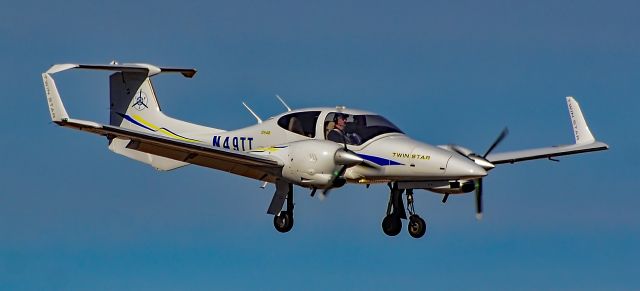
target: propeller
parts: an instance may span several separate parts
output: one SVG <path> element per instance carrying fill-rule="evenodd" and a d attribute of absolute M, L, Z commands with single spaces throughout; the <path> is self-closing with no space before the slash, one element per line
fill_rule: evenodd
<path fill-rule="evenodd" d="M 470 159 L 474 160 L 477 164 L 481 166 L 487 170 L 493 169 L 495 166 L 486 159 L 486 158 L 504 139 L 508 134 L 508 129 L 505 127 L 496 139 L 488 149 L 482 157 L 478 156 L 474 154 L 469 155 Z M 483 212 L 482 204 L 482 191 L 483 187 L 482 178 L 474 179 L 475 188 L 476 212 L 476 218 L 481 220 Z"/>
<path fill-rule="evenodd" d="M 501 143 L 508 134 L 509 132 L 507 127 L 505 127 L 497 138 L 482 157 L 486 159 L 486 158 L 495 148 L 499 143 Z"/>
<path fill-rule="evenodd" d="M 476 210 L 476 217 L 478 220 L 482 219 L 482 179 L 477 179 L 473 182 L 475 182 L 475 190 Z"/>

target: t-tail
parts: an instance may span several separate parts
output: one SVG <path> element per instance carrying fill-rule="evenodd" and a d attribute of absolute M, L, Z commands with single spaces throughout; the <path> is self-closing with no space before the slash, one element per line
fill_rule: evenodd
<path fill-rule="evenodd" d="M 100 124 L 70 119 L 65 109 L 54 81 L 51 75 L 70 69 L 85 69 L 115 71 L 109 78 L 110 98 L 110 125 L 143 132 L 149 132 L 166 137 L 192 143 L 205 143 L 211 134 L 224 130 L 197 125 L 163 115 L 150 77 L 155 75 L 169 72 L 180 73 L 184 76 L 190 78 L 197 72 L 193 69 L 162 68 L 147 64 L 125 64 L 99 65 L 61 64 L 52 66 L 48 71 L 42 74 L 52 120 L 60 125 L 84 129 L 73 124 L 89 123 L 98 126 Z M 187 163 L 152 154 L 146 153 L 136 150 L 134 143 L 127 139 L 117 137 L 109 139 L 109 149 L 114 152 L 150 165 L 160 170 L 171 170 L 188 164 Z"/>

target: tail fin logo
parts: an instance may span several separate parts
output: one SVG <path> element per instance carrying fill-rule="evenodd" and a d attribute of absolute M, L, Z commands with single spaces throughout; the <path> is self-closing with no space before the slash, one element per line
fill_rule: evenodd
<path fill-rule="evenodd" d="M 131 106 L 139 111 L 145 110 L 143 109 L 148 108 L 147 103 L 148 99 L 146 93 L 144 93 L 141 89 L 136 95 L 134 98 L 136 99 L 135 103 Z"/>

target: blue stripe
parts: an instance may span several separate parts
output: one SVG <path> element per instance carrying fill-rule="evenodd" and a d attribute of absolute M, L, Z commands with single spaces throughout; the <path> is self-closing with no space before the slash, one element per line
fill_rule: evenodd
<path fill-rule="evenodd" d="M 358 156 L 362 157 L 364 159 L 372 162 L 380 166 L 397 165 L 404 165 L 404 164 L 391 160 L 380 157 L 362 154 L 358 154 Z"/>

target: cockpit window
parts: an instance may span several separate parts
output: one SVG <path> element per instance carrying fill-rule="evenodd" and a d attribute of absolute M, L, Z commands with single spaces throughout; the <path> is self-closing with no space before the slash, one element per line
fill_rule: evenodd
<path fill-rule="evenodd" d="M 383 117 L 378 115 L 352 115 L 336 112 L 328 114 L 324 122 L 325 139 L 340 143 L 344 143 L 354 145 L 360 145 L 373 138 L 382 134 L 389 133 L 403 133 L 400 129 Z"/>
<path fill-rule="evenodd" d="M 277 122 L 279 126 L 289 131 L 311 138 L 315 137 L 316 125 L 317 120 L 321 112 L 319 111 L 309 111 L 307 112 L 302 112 L 292 113 L 281 117 Z"/>

